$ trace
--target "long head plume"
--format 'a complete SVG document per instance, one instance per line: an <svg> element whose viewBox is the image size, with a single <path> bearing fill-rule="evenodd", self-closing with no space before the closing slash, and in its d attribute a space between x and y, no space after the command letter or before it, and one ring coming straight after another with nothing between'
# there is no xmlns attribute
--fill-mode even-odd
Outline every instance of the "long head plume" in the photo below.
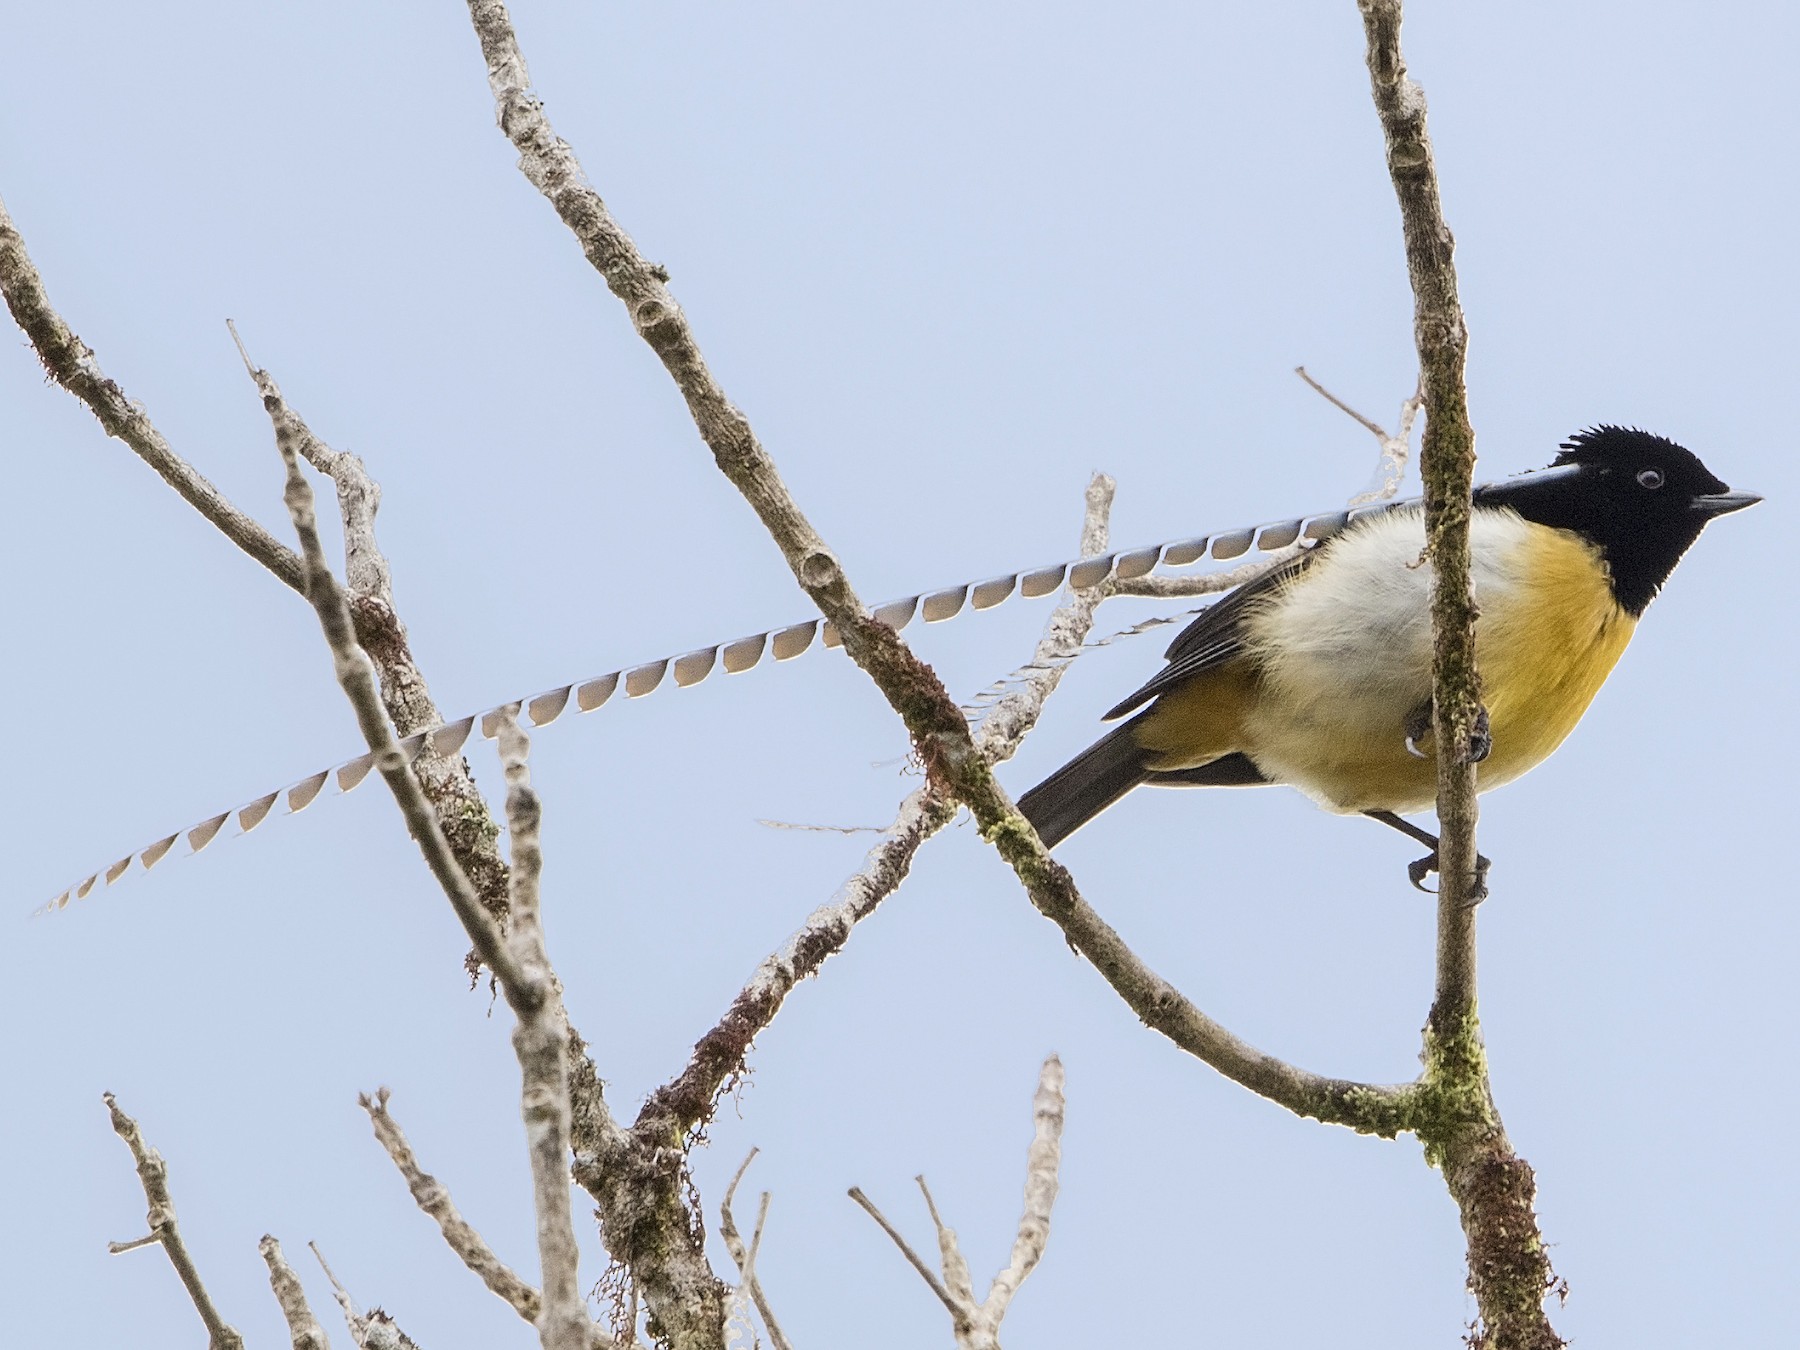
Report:
<svg viewBox="0 0 1800 1350"><path fill-rule="evenodd" d="M871 615L899 631L918 617L928 624L946 621L968 611L992 609L1015 595L1027 599L1049 596L1066 584L1076 589L1148 576L1158 568L1183 569L1208 560L1233 560L1255 549L1267 552L1326 539L1355 518L1411 504L1387 501L1228 530L998 575L988 579L916 594L874 607ZM720 668L729 675L750 670L770 657L779 662L798 657L821 639L826 649L841 645L834 624L815 618L573 682L422 730L401 739L398 746L409 763L427 751L445 756L457 753L474 733L492 740L502 711L519 707L535 728L551 724L573 704L582 714L603 707L622 689L627 699L644 697L671 680L677 688L698 684ZM185 836L191 855L207 848L235 817L241 832L251 832L275 814L292 815L310 806L334 780L341 794L354 790L370 773L374 757L366 752L174 832L87 875L35 910L34 915L54 912L124 878L137 862L146 872L169 856Z"/></svg>

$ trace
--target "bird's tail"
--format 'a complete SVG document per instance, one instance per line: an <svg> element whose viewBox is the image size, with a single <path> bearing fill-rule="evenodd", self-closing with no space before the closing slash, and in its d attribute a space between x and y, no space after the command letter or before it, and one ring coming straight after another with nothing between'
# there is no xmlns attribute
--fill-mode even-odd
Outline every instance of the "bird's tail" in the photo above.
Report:
<svg viewBox="0 0 1800 1350"><path fill-rule="evenodd" d="M1118 727L1018 799L1019 810L1032 823L1047 847L1054 847L1133 788L1152 778L1130 724Z"/></svg>

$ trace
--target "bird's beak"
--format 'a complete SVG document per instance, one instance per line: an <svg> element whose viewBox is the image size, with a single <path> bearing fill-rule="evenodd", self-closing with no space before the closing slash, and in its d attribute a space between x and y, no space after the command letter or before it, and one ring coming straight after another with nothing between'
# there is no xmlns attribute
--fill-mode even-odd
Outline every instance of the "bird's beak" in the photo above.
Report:
<svg viewBox="0 0 1800 1350"><path fill-rule="evenodd" d="M1694 497L1691 508L1708 519L1741 510L1759 503L1763 499L1755 494L1743 492L1729 492Z"/></svg>

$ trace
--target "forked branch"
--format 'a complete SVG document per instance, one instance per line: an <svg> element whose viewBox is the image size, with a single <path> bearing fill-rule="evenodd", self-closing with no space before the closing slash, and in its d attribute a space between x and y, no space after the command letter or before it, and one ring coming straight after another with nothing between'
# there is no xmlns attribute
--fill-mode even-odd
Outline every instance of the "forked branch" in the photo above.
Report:
<svg viewBox="0 0 1800 1350"><path fill-rule="evenodd" d="M210 1350L243 1350L244 1341L239 1333L222 1319L206 1290L180 1232L168 1183L167 1166L159 1152L144 1141L137 1123L119 1107L111 1092L103 1095L115 1131L130 1149L148 1204L147 1219L149 1230L145 1237L128 1242L108 1244L112 1254L121 1254L151 1244L161 1245L195 1306L208 1333Z"/></svg>
<svg viewBox="0 0 1800 1350"><path fill-rule="evenodd" d="M939 1278L860 1188L851 1188L849 1195L877 1222L949 1312L958 1350L999 1350L999 1329L1014 1296L1043 1256L1050 1230L1051 1214L1058 1189L1065 1104L1063 1067L1054 1054L1043 1064L1034 1100L1034 1136L1028 1150L1022 1215L1008 1264L996 1275L984 1300L975 1297L967 1263L954 1230L944 1222L922 1175L917 1180L936 1231L943 1277Z"/></svg>
<svg viewBox="0 0 1800 1350"><path fill-rule="evenodd" d="M1297 1068L1253 1048L1208 1017L1145 964L1082 898L1069 873L1055 861L991 775L991 765L975 744L963 715L930 667L918 659L891 628L868 615L837 560L795 502L743 414L728 401L704 361L684 315L665 285L664 271L645 260L586 179L571 148L556 134L533 91L506 7L500 0L468 0L503 130L518 151L524 176L549 200L673 378L718 466L758 514L805 592L837 627L847 653L871 678L904 722L930 779L971 810L984 835L1015 870L1033 903L1104 976L1145 1022L1234 1080L1304 1115L1388 1135L1407 1126L1410 1090L1329 1078Z"/></svg>

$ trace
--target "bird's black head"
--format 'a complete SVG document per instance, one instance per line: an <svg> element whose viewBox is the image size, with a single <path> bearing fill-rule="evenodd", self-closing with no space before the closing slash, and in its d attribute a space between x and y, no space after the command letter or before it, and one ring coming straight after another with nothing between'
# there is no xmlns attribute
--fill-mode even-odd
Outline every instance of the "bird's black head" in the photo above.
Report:
<svg viewBox="0 0 1800 1350"><path fill-rule="evenodd" d="M1620 606L1633 615L1640 614L1711 518L1755 504L1760 497L1732 491L1688 450L1670 440L1636 429L1604 425L1572 435L1550 468L1476 489L1475 504L1511 507L1530 522L1579 532L1601 550L1610 571L1612 589Z"/></svg>

